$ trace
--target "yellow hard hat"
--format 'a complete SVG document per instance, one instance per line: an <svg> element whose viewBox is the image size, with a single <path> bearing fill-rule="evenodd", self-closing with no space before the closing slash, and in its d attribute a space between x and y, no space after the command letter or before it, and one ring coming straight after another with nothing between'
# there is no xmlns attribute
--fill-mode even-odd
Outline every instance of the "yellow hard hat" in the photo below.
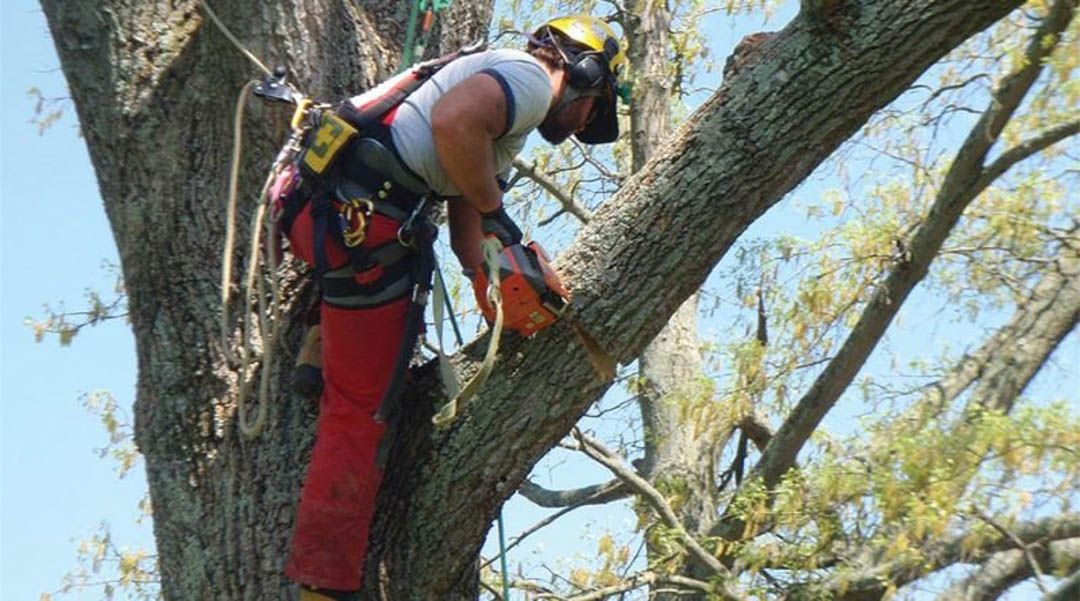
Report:
<svg viewBox="0 0 1080 601"><path fill-rule="evenodd" d="M583 47L601 54L606 60L608 68L613 75L617 76L620 68L626 60L626 56L623 50L617 35L607 23L595 17L588 15L574 15L554 19L542 26L540 32L547 28L560 33L569 40Z"/></svg>
<svg viewBox="0 0 1080 601"><path fill-rule="evenodd" d="M574 15L554 19L541 26L531 37L534 43L550 43L557 48L565 60L570 87L578 91L601 93L606 102L599 114L581 131L574 135L581 141L590 144L611 142L618 138L618 127L616 105L619 72L627 58L617 35L607 23L589 15ZM567 41L571 47L566 47Z"/></svg>

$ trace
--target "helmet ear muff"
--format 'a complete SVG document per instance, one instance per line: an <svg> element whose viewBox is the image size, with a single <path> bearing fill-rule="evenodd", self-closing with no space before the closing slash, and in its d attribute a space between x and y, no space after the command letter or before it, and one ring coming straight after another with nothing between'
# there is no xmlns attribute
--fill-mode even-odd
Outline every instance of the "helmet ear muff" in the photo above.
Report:
<svg viewBox="0 0 1080 601"><path fill-rule="evenodd" d="M584 90L599 87L607 76L607 68L602 58L593 53L583 53L574 58L574 62L567 67L570 86L580 90Z"/></svg>

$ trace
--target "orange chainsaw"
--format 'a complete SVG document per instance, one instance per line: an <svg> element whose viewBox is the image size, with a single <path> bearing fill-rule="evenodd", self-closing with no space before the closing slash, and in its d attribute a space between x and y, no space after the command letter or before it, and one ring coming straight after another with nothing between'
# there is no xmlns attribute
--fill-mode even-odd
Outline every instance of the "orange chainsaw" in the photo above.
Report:
<svg viewBox="0 0 1080 601"><path fill-rule="evenodd" d="M570 295L555 271L550 265L550 260L540 245L534 241L526 245L514 244L503 247L499 257L499 267L504 318L504 327L526 337L532 336L555 322L569 303ZM489 323L495 319L495 310L488 301L488 277L482 266L472 278L474 291L479 308Z"/></svg>

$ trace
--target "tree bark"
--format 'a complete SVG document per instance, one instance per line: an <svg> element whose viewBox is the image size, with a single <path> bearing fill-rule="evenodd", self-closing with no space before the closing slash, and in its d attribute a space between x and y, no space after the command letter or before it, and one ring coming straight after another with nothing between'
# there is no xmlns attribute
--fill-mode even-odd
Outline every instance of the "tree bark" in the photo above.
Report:
<svg viewBox="0 0 1080 601"><path fill-rule="evenodd" d="M991 601L997 598L1012 586L1035 575L1034 568L1027 554L1021 549L1013 549L994 554L984 562L979 569L968 578L951 586L937 598L941 601ZM1032 546L1031 557L1039 563L1041 570L1056 573L1070 573L1080 567L1080 539L1073 538Z"/></svg>
<svg viewBox="0 0 1080 601"><path fill-rule="evenodd" d="M275 599L289 596L281 574L314 425L314 406L288 393L287 369L277 369L268 429L254 442L243 441L235 429L236 368L227 364L218 332L220 262L235 97L245 80L260 75L211 23L198 1L140 2L126 0L71 3L45 0L44 7L76 106L122 262L138 356L136 442L145 459L165 599ZM292 81L315 98L333 99L360 92L395 70L409 6L396 2L290 1L250 3L216 0L211 7L246 46L267 64L286 64ZM240 224L248 223L263 174L283 138L285 110L249 101L245 130ZM484 34L492 3L457 3L447 19L460 25L449 45ZM292 365L287 349L296 349L298 332L288 325L277 365ZM297 282L291 279L285 296L296 298Z"/></svg>
<svg viewBox="0 0 1080 601"><path fill-rule="evenodd" d="M448 431L432 432L429 418L441 395L433 388L432 370L421 371L411 392L413 410L391 463L375 522L365 585L372 597L382 583L391 599L462 599L474 596L476 555L495 512L542 456L611 383L598 379L570 323L584 327L607 353L624 362L638 355L748 225L789 191L862 124L953 47L1019 6L1021 0L994 0L974 6L964 0L868 1L837 6L827 25L801 16L758 49L757 62L744 66L582 232L559 265L575 290L574 313L534 340L505 343L498 372ZM218 340L218 255L224 235L223 203L235 94L254 71L219 32L212 29L194 0L143 2L121 0L74 3L44 0L43 4L79 115L121 258L138 358L136 441L146 458L165 599L271 599L288 597L281 570L313 424L313 408L289 395L279 372L268 428L256 442L241 441L235 427L236 374ZM372 84L396 62L407 4L390 2L286 1L250 4L223 0L213 8L255 54L286 65L299 85L318 98L340 98ZM241 188L256 191L288 117L272 106L251 105ZM490 4L454 3L476 13L461 17L482 30ZM459 365L472 370L478 355L475 345L460 353ZM292 347L298 333L287 329L282 346Z"/></svg>

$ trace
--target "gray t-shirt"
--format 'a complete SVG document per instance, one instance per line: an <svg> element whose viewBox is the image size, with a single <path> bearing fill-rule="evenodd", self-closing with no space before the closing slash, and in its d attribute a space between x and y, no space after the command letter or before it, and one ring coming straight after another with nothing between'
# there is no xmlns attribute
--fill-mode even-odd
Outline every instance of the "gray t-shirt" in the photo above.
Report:
<svg viewBox="0 0 1080 601"><path fill-rule="evenodd" d="M542 122L549 108L552 97L550 78L537 60L523 51L511 49L496 49L459 58L443 68L404 101L393 120L391 128L394 143L406 165L422 178L434 193L443 196L459 196L460 192L449 179L439 162L433 142L430 116L432 108L445 92L455 85L480 72L488 73L500 84L507 98L507 123L503 134L494 141L495 172L505 177L511 167L513 159L522 149L529 133Z"/></svg>

